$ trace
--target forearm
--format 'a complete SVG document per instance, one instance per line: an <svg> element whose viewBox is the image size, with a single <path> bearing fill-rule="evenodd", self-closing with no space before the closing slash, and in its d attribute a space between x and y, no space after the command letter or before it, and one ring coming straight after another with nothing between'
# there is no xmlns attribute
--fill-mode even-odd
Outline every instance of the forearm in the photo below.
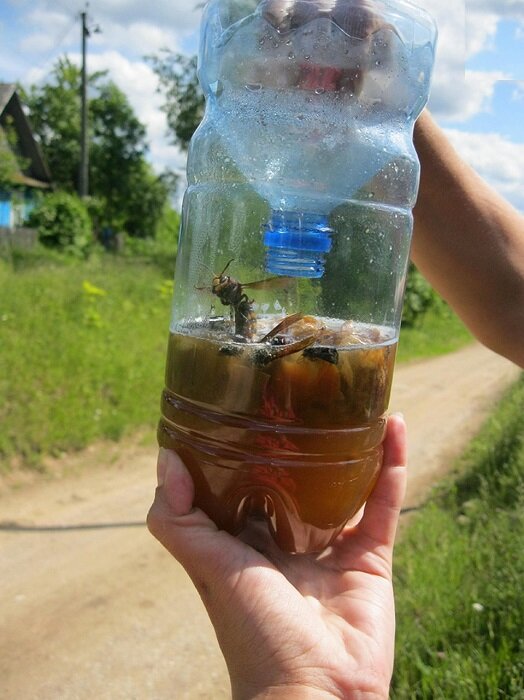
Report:
<svg viewBox="0 0 524 700"><path fill-rule="evenodd" d="M513 207L497 194L458 156L445 136L426 111L421 116L415 128L415 144L421 163L421 181L418 201L415 210L415 227L412 254L413 260L424 276L448 302L478 339L497 352L524 366L524 218Z"/></svg>

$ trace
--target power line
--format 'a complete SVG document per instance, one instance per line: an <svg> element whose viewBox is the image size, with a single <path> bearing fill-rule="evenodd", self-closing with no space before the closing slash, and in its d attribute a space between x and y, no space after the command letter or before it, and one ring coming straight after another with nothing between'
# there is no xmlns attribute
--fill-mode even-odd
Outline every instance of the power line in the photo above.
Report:
<svg viewBox="0 0 524 700"><path fill-rule="evenodd" d="M77 15L75 15L62 33L54 40L53 44L53 48L49 51L47 56L44 60L41 65L45 68L52 58L54 58L58 52L61 46L77 22Z"/></svg>

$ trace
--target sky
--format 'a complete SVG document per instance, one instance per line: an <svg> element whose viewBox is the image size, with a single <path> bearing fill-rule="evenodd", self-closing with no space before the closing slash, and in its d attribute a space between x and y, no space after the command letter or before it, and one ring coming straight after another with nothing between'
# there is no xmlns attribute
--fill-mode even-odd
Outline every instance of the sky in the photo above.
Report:
<svg viewBox="0 0 524 700"><path fill-rule="evenodd" d="M463 158L499 192L524 212L524 0L438 0L417 0L417 4L430 12L437 21L439 40L429 108ZM164 47L191 54L196 52L201 11L196 8L197 0L91 0L88 7L91 35L89 39L88 71L108 70L111 78L127 96L138 117L147 128L150 145L149 158L158 172L166 166L181 171L185 166L185 155L168 143L165 117L161 110L162 96L158 94L156 77L143 56L157 53ZM87 8L84 0L0 0L0 82L19 82L25 86L45 81L57 59L65 54L80 64L80 13Z"/></svg>

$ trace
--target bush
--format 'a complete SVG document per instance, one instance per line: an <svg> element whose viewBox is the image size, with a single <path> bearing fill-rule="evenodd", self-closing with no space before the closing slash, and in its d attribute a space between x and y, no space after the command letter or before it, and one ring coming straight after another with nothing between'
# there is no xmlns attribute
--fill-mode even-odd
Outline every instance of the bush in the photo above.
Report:
<svg viewBox="0 0 524 700"><path fill-rule="evenodd" d="M413 264L414 263L410 263L405 293L402 320L402 326L410 328L416 326L430 309L439 305L443 304L442 300Z"/></svg>
<svg viewBox="0 0 524 700"><path fill-rule="evenodd" d="M167 278L172 278L174 273L178 243L178 236L180 224L180 215L170 207L165 206L154 238L141 238L126 236L123 252L125 257L137 258L151 263L158 267Z"/></svg>
<svg viewBox="0 0 524 700"><path fill-rule="evenodd" d="M54 248L79 257L84 257L92 243L92 232L91 221L85 205L77 196L63 192L56 192L45 196L33 211L29 219L29 225L37 229L41 243L47 247Z"/></svg>

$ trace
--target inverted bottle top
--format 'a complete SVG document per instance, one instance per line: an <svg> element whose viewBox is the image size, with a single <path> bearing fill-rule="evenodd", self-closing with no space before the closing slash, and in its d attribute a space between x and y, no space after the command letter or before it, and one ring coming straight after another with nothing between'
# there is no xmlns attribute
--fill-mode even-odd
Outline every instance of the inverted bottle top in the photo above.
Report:
<svg viewBox="0 0 524 700"><path fill-rule="evenodd" d="M256 16L262 17L282 35L290 33L321 17L330 20L348 36L357 39L366 39L385 26L392 28L402 39L406 45L422 45L426 43L434 43L436 35L436 25L430 14L408 0L211 0L207 7L219 6L220 23L226 39L234 26Z"/></svg>
<svg viewBox="0 0 524 700"><path fill-rule="evenodd" d="M332 240L331 236L333 232L326 215L279 210L273 212L264 230L264 244L266 248L266 271L273 274L286 276L308 278L319 278L323 276L325 268L325 257L332 247Z"/></svg>
<svg viewBox="0 0 524 700"><path fill-rule="evenodd" d="M206 7L199 61L199 75L204 92L213 100L229 89L292 91L331 96L350 106L358 105L365 109L403 113L409 122L417 117L427 97L437 33L435 24L428 14L404 0L261 0L211 0Z"/></svg>

